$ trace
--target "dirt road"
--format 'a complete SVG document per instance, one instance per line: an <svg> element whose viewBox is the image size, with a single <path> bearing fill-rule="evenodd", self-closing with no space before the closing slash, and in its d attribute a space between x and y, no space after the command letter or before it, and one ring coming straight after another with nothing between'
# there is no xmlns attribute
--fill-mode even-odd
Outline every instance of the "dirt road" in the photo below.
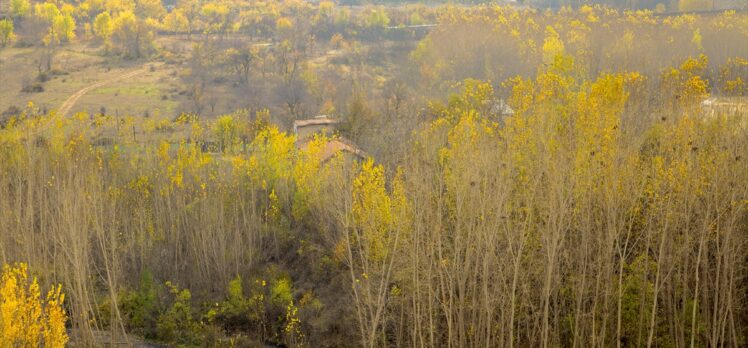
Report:
<svg viewBox="0 0 748 348"><path fill-rule="evenodd" d="M62 103L57 113L55 113L43 124L32 132L28 133L27 136L33 136L41 133L47 130L52 124L53 126L55 120L65 117L80 98L90 91L124 79L131 78L146 71L147 65L142 66L142 67L132 70L111 78L86 87L78 91L72 95Z"/></svg>
<svg viewBox="0 0 748 348"><path fill-rule="evenodd" d="M58 117L66 117L72 108L80 98L90 91L107 85L113 83L126 79L134 77L146 71L146 67L144 66L114 77L110 79L102 81L86 87L78 91L69 97L60 107L57 113Z"/></svg>

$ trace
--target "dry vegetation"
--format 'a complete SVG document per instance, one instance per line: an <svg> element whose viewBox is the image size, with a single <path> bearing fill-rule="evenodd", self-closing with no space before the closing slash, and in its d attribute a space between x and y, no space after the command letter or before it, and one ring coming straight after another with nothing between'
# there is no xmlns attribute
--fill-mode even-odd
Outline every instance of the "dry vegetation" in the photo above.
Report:
<svg viewBox="0 0 748 348"><path fill-rule="evenodd" d="M0 119L0 261L5 265L0 286L0 346L62 346L98 346L104 341L131 344L142 339L174 346L254 346L605 347L740 347L748 344L748 32L748 14L741 12L671 15L588 6L557 11L489 6L450 6L346 7L328 3L287 2L180 2L168 12L157 2L84 2L37 13L32 8L12 19L21 26L14 42L32 41L34 26L41 27L42 44L1 50L3 72L14 66L14 55L39 54L39 75L67 66L72 72L43 83L48 103L60 103L109 65L108 76L146 65L143 75L87 93L67 118L48 108L4 95L0 102L21 105ZM303 140L284 130L291 122L320 112L340 118L339 132ZM326 156L328 142L354 140L370 157ZM438 23L426 31L398 26ZM19 335L18 318L26 318L25 335ZM78 24L64 36L68 16ZM42 12L54 18L44 27Z"/></svg>

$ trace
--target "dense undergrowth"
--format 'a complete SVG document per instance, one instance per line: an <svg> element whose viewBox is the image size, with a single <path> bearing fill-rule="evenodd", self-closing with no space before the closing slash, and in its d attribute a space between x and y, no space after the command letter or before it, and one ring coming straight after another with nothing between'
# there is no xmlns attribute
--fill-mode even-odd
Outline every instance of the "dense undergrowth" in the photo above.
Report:
<svg viewBox="0 0 748 348"><path fill-rule="evenodd" d="M689 15L660 21L647 12L627 13L587 7L568 15L485 8L473 18L468 10L457 10L411 54L423 80L443 89L458 90L448 98L435 98L416 115L399 115L419 121L398 141L405 150L390 153L385 160L323 155L330 138L319 135L300 151L295 137L271 123L267 111L241 111L209 121L186 113L170 121L80 113L68 118L41 112L32 104L3 123L0 133L0 260L5 263L25 261L44 287L62 283L71 342L92 345L101 330L122 341L131 335L176 346L519 346L744 346L748 339L747 279L748 253L748 112L743 101L748 63L739 54L745 45L747 17L730 13L706 19ZM526 37L498 36L516 43L516 67L490 63L511 61L494 55L502 44L486 33L513 28ZM700 38L724 19L725 46L712 45ZM486 38L484 52L467 40L453 50L441 50L453 37ZM638 52L664 58L651 64L618 66ZM650 43L667 42L669 34L679 42L672 51L650 52ZM610 36L622 27L621 41L573 37L603 32ZM0 325L24 315L0 311ZM483 29L460 34L443 28L460 28L460 24ZM648 28L642 41L634 41L636 24ZM14 301L15 293L0 292L0 305ZM394 142L377 128L368 137ZM649 28L669 27L661 38ZM53 291L49 301L62 301L62 294ZM594 41L607 48L584 47ZM25 269L7 272L26 277ZM541 27L537 22L564 22Z"/></svg>
<svg viewBox="0 0 748 348"><path fill-rule="evenodd" d="M745 114L704 114L700 101L705 83L698 75L700 61L692 58L676 69L683 78L670 84L680 95L673 106L663 106L655 119L626 114L645 79L636 73L604 74L592 81L576 79L571 58L559 56L533 80L512 80L511 116L484 111L494 96L489 84L466 80L462 93L431 107L437 118L413 134L410 152L392 172L370 160L354 161L341 155L323 163L320 155L327 139L319 136L304 152L296 149L293 137L264 122L265 114L250 122L245 113L225 116L209 127L187 115L172 122L176 133L180 128L189 136L178 144L154 139L134 143L123 126L111 144L96 145L96 140L122 122L109 117L79 114L69 120L35 114L32 106L2 130L1 252L4 260L27 260L48 279L65 283L72 326L80 329L93 328L136 333L146 338L184 345L223 345L227 342L273 342L296 346L311 342L346 346L353 337L370 346L427 344L608 345L616 341L676 345L694 340L703 344L739 344L744 338L745 243L747 184ZM221 152L202 151L206 139L221 139Z"/></svg>

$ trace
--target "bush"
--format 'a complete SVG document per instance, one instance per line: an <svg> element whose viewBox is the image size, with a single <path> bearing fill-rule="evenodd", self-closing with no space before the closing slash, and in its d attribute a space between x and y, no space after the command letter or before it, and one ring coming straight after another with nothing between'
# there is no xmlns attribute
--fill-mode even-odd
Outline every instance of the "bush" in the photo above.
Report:
<svg viewBox="0 0 748 348"><path fill-rule="evenodd" d="M292 286L290 281L285 278L281 278L274 281L271 290L271 300L274 304L285 307L285 306L293 301L292 290Z"/></svg>
<svg viewBox="0 0 748 348"><path fill-rule="evenodd" d="M235 337L239 338L246 335L262 342L278 344L292 342L291 346L297 346L302 338L301 325L298 314L298 307L294 305L292 281L285 275L277 273L271 269L266 275L272 280L268 282L263 279L256 279L251 283L247 296L245 293L242 278L238 277L229 282L227 289L228 295L225 301L216 304L204 315L208 323L221 329Z"/></svg>
<svg viewBox="0 0 748 348"><path fill-rule="evenodd" d="M23 87L21 91L24 93L39 93L44 92L44 88L42 84L40 83L34 82L36 83L31 83L24 86Z"/></svg>
<svg viewBox="0 0 748 348"><path fill-rule="evenodd" d="M13 106L8 107L4 112L0 113L0 129L5 128L5 127L10 120L12 118L21 115L23 111L18 107L13 105Z"/></svg>
<svg viewBox="0 0 748 348"><path fill-rule="evenodd" d="M120 308L125 318L126 325L131 332L138 334L144 337L153 339L157 338L156 325L156 321L159 311L157 291L153 278L150 272L144 271L141 277L139 287L137 291L126 292L120 296Z"/></svg>
<svg viewBox="0 0 748 348"><path fill-rule="evenodd" d="M180 289L169 281L165 283L167 289L157 286L150 272L145 271L141 277L139 289L120 294L120 309L124 316L127 330L144 338L170 344L176 344L180 346L198 346L202 344L205 329L199 322L195 320L194 311L191 304L192 298L191 292L186 289ZM161 293L168 289L168 296Z"/></svg>
<svg viewBox="0 0 748 348"><path fill-rule="evenodd" d="M62 306L64 299L64 295L61 290L61 285L54 287L47 293L46 300L41 298L40 287L36 278L29 279L26 264L21 263L11 266L4 264L0 281L0 347L64 347L68 339L65 328L66 314Z"/></svg>
<svg viewBox="0 0 748 348"><path fill-rule="evenodd" d="M206 315L208 322L218 325L230 333L241 332L250 332L261 333L264 329L265 309L263 289L251 289L249 298L245 296L241 277L237 277L228 283L228 298L224 301L215 305L215 308L209 310Z"/></svg>
<svg viewBox="0 0 748 348"><path fill-rule="evenodd" d="M157 324L158 339L167 342L191 346L200 345L201 341L200 324L193 319L191 303L191 294L189 290L185 289L181 290L170 282L165 283L174 297L174 301L168 310L161 314L158 319Z"/></svg>

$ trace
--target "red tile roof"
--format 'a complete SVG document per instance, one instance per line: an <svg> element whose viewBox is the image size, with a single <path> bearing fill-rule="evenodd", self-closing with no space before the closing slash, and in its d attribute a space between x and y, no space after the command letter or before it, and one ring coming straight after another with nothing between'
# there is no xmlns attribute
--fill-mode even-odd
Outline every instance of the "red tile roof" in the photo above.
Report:
<svg viewBox="0 0 748 348"><path fill-rule="evenodd" d="M327 143L321 154L321 161L326 162L339 152L344 151L350 153L355 156L361 158L369 157L366 153L357 146L348 140L343 138L335 138L327 141ZM304 139L306 140L301 140L296 143L297 148L302 151L306 150L312 139Z"/></svg>

